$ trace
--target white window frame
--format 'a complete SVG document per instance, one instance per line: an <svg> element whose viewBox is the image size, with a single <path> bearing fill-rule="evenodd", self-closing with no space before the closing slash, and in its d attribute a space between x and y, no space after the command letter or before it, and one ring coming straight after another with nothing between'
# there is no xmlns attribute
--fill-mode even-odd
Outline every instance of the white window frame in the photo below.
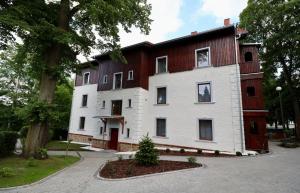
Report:
<svg viewBox="0 0 300 193"><path fill-rule="evenodd" d="M213 90L212 81L204 81L202 82L196 82L196 102L194 103L203 104L208 104L215 103L214 100L213 94ZM200 84L210 84L211 100L210 102L199 102L198 94L199 90L198 91L199 87L198 85Z"/></svg>
<svg viewBox="0 0 300 193"><path fill-rule="evenodd" d="M167 86L160 86L156 87L156 89L155 93L156 93L155 99L155 103L153 104L158 105L167 105L168 103L168 97L167 99L168 95L168 90ZM158 103L158 89L161 88L166 88L166 103Z"/></svg>
<svg viewBox="0 0 300 193"><path fill-rule="evenodd" d="M133 70L129 70L128 73L128 79L126 80L134 80L134 77ZM132 74L131 76L129 75Z"/></svg>
<svg viewBox="0 0 300 193"><path fill-rule="evenodd" d="M121 87L117 89L122 89L123 84L122 80L123 82L123 72L116 72L118 73L114 73L113 76L113 90L116 90L115 85L115 75L117 74L121 74Z"/></svg>
<svg viewBox="0 0 300 193"><path fill-rule="evenodd" d="M196 126L197 130L198 138L197 137L196 141L211 142L215 142L215 138L214 135L215 131L214 126L214 119L212 118L208 118L202 117L204 118L197 118L197 124L196 122L197 128ZM211 140L201 139L200 138L200 134L199 121L202 120L210 120L212 123L212 138Z"/></svg>
<svg viewBox="0 0 300 193"><path fill-rule="evenodd" d="M87 72L83 73L83 85L91 84L90 83L90 72ZM86 73L87 74L89 74L87 83L84 82L85 78Z"/></svg>
<svg viewBox="0 0 300 193"><path fill-rule="evenodd" d="M163 73L168 73L168 56L166 55L164 56L156 57L156 68L155 72L156 74L160 74L162 73L158 73L158 59L166 58L166 72Z"/></svg>
<svg viewBox="0 0 300 193"><path fill-rule="evenodd" d="M200 48L195 50L195 68L201 68L210 67L211 65L211 54L210 47L203 47L205 48ZM202 51L203 50L208 50L208 55L209 59L208 60L208 66L198 67L197 58L197 53L198 51Z"/></svg>
<svg viewBox="0 0 300 193"><path fill-rule="evenodd" d="M108 75L104 75L103 78L103 84L107 84L108 80Z"/></svg>
<svg viewBox="0 0 300 193"><path fill-rule="evenodd" d="M159 138L166 138L164 139L168 138L168 134L167 130L168 132L167 125L167 118L165 117L157 117L155 118L155 122L154 126L155 124L154 137ZM166 124L165 131L165 136L157 136L157 120L159 119L165 119L165 124L166 122L165 126Z"/></svg>

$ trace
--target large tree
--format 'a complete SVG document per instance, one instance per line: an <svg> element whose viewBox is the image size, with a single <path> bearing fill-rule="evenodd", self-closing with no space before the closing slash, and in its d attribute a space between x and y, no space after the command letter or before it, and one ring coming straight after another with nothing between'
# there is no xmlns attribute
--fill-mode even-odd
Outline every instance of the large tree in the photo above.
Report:
<svg viewBox="0 0 300 193"><path fill-rule="evenodd" d="M292 105L292 109L288 109L288 111L293 111L294 119L296 126L297 139L300 139L300 103L299 105L300 97L300 17L299 13L300 7L300 0L248 0L248 5L243 11L240 16L240 26L249 31L249 36L248 40L254 41L262 43L262 49L261 56L263 61L263 67L265 71L272 74L280 77L285 81L281 81L282 85L287 92Z"/></svg>
<svg viewBox="0 0 300 193"><path fill-rule="evenodd" d="M27 136L24 155L28 157L35 154L39 148L44 146L47 140L48 130L48 123L45 111L51 106L54 96L57 81L61 79L66 73L74 69L78 63L76 56L81 53L88 55L92 47L103 52L113 50L111 55L115 57L120 55L118 50L119 35L118 37L119 28L123 28L126 32L130 32L130 28L134 26L141 29L141 31L147 34L150 29L150 24L151 20L149 18L151 6L147 4L147 0L29 0L2 0L0 3L0 45L2 49L7 48L7 45L14 41L16 37L20 38L23 44L19 54L24 61L29 63L39 82L39 93L38 102L34 103L35 116L39 112L43 113L40 119L34 119L28 131Z"/></svg>

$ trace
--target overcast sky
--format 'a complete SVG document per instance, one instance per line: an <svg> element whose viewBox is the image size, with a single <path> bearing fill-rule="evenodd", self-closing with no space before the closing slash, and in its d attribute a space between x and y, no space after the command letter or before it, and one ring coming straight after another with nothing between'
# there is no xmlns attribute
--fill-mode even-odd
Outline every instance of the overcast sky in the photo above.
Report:
<svg viewBox="0 0 300 193"><path fill-rule="evenodd" d="M190 34L193 31L202 31L211 29L217 27L222 27L224 18L231 18L231 21L235 23L238 22L238 17L240 13L247 5L247 0L147 0L152 6L151 19L154 20L151 25L151 33L147 36L141 34L139 30L134 28L131 33L127 34L122 29L119 34L121 38L121 46L123 47L144 41L148 41L155 43ZM93 51L91 55L96 55L98 51ZM81 56L79 60L84 60Z"/></svg>

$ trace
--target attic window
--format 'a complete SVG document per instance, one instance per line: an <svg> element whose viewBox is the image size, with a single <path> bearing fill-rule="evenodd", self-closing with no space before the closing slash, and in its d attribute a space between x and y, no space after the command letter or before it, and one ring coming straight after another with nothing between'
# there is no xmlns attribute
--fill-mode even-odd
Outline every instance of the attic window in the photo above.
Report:
<svg viewBox="0 0 300 193"><path fill-rule="evenodd" d="M250 52L246 52L245 55L245 62L249 62L253 61L252 53Z"/></svg>

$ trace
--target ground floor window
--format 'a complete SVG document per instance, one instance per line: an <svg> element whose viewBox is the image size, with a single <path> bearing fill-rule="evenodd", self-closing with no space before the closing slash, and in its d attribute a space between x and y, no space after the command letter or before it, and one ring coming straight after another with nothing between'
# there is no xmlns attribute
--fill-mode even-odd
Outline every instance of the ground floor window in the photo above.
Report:
<svg viewBox="0 0 300 193"><path fill-rule="evenodd" d="M157 120L156 118L156 136L165 137L166 137L166 119L162 118L158 118Z"/></svg>
<svg viewBox="0 0 300 193"><path fill-rule="evenodd" d="M130 128L127 128L127 133L126 137L129 138L130 136Z"/></svg>
<svg viewBox="0 0 300 193"><path fill-rule="evenodd" d="M253 134L258 134L258 126L257 122L253 121L250 121L250 133Z"/></svg>
<svg viewBox="0 0 300 193"><path fill-rule="evenodd" d="M199 139L202 140L211 140L213 139L212 132L212 120L199 120Z"/></svg>
<svg viewBox="0 0 300 193"><path fill-rule="evenodd" d="M82 130L84 130L85 126L85 117L80 117L79 129Z"/></svg>

